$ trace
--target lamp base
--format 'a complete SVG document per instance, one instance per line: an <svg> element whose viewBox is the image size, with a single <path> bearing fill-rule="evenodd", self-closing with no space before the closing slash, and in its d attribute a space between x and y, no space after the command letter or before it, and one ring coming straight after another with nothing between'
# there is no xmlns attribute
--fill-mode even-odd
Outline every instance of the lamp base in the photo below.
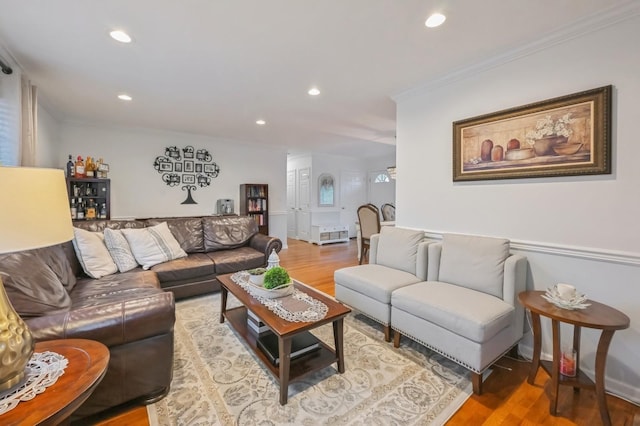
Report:
<svg viewBox="0 0 640 426"><path fill-rule="evenodd" d="M13 308L7 296L0 277L0 392L14 387L24 379L25 368L33 353L35 345L29 328L19 316Z"/></svg>
<svg viewBox="0 0 640 426"><path fill-rule="evenodd" d="M23 380L25 376L25 371L23 370L16 375L10 378L5 379L5 381L1 383L0 384L0 392L2 392L10 389L20 384Z"/></svg>

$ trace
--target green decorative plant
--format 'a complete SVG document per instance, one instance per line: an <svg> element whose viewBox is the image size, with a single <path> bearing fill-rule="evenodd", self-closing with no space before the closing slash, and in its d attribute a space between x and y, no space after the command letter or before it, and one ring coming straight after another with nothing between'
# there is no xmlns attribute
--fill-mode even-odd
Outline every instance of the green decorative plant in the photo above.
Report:
<svg viewBox="0 0 640 426"><path fill-rule="evenodd" d="M261 275L265 273L266 273L267 269L265 268L255 268L247 271L250 275Z"/></svg>
<svg viewBox="0 0 640 426"><path fill-rule="evenodd" d="M274 267L266 271L264 278L264 284L263 284L266 289L271 289L290 283L291 279L287 271L282 267Z"/></svg>

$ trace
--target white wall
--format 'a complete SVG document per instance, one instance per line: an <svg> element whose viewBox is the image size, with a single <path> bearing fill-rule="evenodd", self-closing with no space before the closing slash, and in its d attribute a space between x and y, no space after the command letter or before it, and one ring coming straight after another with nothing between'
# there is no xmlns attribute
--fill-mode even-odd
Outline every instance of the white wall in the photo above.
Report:
<svg viewBox="0 0 640 426"><path fill-rule="evenodd" d="M286 184L285 180L286 154L284 150L242 144L238 142L188 134L141 129L108 127L88 124L62 123L60 131L61 137L57 167L64 167L68 154L97 157L102 157L110 166L112 218L206 215L214 213L217 199L233 199L237 213L239 208L239 185L243 183L267 183L269 188L270 235L278 237L286 244ZM191 194L197 204L183 205L187 193L178 187L169 187L162 181L161 176L152 165L157 156L163 155L166 147L175 146L182 148L190 144L196 149L207 148L220 168L219 176L213 179L209 187L199 188Z"/></svg>
<svg viewBox="0 0 640 426"><path fill-rule="evenodd" d="M637 133L637 121L640 114L640 57L637 44L640 39L640 19L637 7L629 13L571 32L561 40L547 36L545 41L470 72L462 71L455 76L398 96L397 189L398 225L426 230L437 235L443 232L480 234L510 238L517 250L528 257L530 264L527 288L543 290L558 282L573 283L590 298L621 310L631 318L631 328L616 333L609 352L606 389L640 403L640 225L640 200L638 196L640 148ZM613 84L613 174L607 175L452 183L452 122L609 84ZM598 333L583 329L581 367L592 376ZM543 352L550 354L550 324L545 322ZM531 353L531 341L528 337L521 345L522 353Z"/></svg>
<svg viewBox="0 0 640 426"><path fill-rule="evenodd" d="M37 167L58 168L65 167L60 165L60 154L59 150L60 142L60 123L40 104L38 105L37 120L36 162ZM64 162L66 165L66 156Z"/></svg>

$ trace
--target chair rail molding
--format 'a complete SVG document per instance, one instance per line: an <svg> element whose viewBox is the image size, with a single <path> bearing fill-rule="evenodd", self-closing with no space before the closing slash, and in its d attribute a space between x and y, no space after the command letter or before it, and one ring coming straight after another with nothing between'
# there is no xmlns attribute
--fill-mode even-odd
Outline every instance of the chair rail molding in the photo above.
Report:
<svg viewBox="0 0 640 426"><path fill-rule="evenodd" d="M517 240L510 239L511 248L524 252L531 252L569 257L593 261L601 261L618 264L634 266L640 266L640 253L628 252L605 249L592 248L531 241ZM437 240L442 239L442 234L447 232L437 231L425 231L425 237Z"/></svg>

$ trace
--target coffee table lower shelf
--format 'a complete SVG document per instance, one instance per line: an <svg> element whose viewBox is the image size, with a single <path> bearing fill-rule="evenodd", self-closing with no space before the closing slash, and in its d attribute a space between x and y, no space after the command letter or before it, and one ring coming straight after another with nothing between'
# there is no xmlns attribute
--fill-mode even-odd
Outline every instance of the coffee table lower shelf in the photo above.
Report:
<svg viewBox="0 0 640 426"><path fill-rule="evenodd" d="M257 334L250 330L247 324L247 309L243 306L238 307L226 310L224 315L234 331L241 339L256 355L276 379L281 387L288 387L289 382L322 369L339 361L335 351L320 340L320 349L295 359L291 359L289 371L289 379L287 383L280 383L280 371L279 366L273 365L264 353L257 345Z"/></svg>

